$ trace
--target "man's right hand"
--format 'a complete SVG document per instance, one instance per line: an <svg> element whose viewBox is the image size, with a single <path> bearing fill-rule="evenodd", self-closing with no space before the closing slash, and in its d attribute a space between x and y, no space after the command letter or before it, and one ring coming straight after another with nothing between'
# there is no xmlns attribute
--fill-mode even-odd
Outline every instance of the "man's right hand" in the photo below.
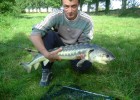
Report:
<svg viewBox="0 0 140 100"><path fill-rule="evenodd" d="M45 53L44 56L51 62L58 61L62 59L58 56L58 53L62 51L62 48L60 48L51 52Z"/></svg>
<svg viewBox="0 0 140 100"><path fill-rule="evenodd" d="M46 58L52 62L56 61L57 60L61 60L61 59L58 55L59 52L62 51L62 48L57 49L57 50L50 52L47 51L42 40L42 39L41 35L32 35L31 34L30 39L34 45L38 50L39 52L43 54Z"/></svg>

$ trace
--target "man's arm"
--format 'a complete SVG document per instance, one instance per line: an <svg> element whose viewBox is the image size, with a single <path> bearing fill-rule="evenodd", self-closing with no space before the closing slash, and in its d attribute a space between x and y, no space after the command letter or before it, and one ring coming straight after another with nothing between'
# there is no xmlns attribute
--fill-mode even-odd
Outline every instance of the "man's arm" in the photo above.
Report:
<svg viewBox="0 0 140 100"><path fill-rule="evenodd" d="M37 35L32 35L30 36L30 40L31 40L33 44L38 50L40 52L44 55L46 55L47 58L48 53L49 53L46 49L44 45L43 41L40 35L39 34Z"/></svg>
<svg viewBox="0 0 140 100"><path fill-rule="evenodd" d="M32 35L31 34L30 39L35 47L36 47L41 54L42 54L48 59L52 62L56 60L61 60L61 59L57 54L63 49L61 48L57 49L57 50L50 52L47 51L44 45L42 38L40 34L36 35Z"/></svg>

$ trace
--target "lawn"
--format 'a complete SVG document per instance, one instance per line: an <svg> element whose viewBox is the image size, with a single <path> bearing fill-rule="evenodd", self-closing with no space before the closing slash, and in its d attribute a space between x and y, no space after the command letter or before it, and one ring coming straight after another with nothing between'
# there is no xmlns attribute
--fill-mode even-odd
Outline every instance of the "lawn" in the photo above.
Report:
<svg viewBox="0 0 140 100"><path fill-rule="evenodd" d="M41 67L37 70L33 69L31 73L28 74L19 64L22 62L29 62L32 58L32 54L17 47L30 48L35 49L28 37L29 37L31 30L32 26L42 20L47 14L23 14L19 17L5 16L1 15L0 18L0 77L0 100L37 100L41 98L44 94L52 85L56 84L60 84L65 86L74 85L78 85L81 89L102 94L107 95L118 98L122 100L139 100L140 98L140 39L140 18L127 17L107 16L104 15L100 16L90 15L94 23L94 38L91 42L98 45L102 46L110 50L115 55L116 59L112 62L106 65L97 64L95 63L91 69L85 73L79 73L74 71L71 67L69 61L64 61L56 62L53 66L52 70L54 77L50 85L46 87L39 87L39 83L41 76Z"/></svg>

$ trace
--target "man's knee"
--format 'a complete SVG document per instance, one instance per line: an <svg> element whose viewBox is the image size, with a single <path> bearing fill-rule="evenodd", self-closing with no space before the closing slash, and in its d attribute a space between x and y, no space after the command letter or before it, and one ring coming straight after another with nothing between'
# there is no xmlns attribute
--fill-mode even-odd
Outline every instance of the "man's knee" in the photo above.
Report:
<svg viewBox="0 0 140 100"><path fill-rule="evenodd" d="M58 47L64 45L64 44L58 35L58 33L52 30L49 30L43 38L42 38L45 46L47 50L48 49L52 49L56 47Z"/></svg>
<svg viewBox="0 0 140 100"><path fill-rule="evenodd" d="M92 63L86 60L82 65L81 67L77 67L77 62L78 64L79 60L71 60L71 64L74 70L78 71L79 72L84 72L88 70L92 65Z"/></svg>
<svg viewBox="0 0 140 100"><path fill-rule="evenodd" d="M48 30L44 37L43 38L46 42L46 39L54 39L57 34L56 32L52 30Z"/></svg>

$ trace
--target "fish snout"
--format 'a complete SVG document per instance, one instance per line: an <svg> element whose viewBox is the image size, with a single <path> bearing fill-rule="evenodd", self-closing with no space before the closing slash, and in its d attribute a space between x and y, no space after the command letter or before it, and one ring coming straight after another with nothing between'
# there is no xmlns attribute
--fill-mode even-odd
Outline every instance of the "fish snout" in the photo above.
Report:
<svg viewBox="0 0 140 100"><path fill-rule="evenodd" d="M107 55L107 57L108 57L110 61L115 60L115 57L112 53L111 55Z"/></svg>

